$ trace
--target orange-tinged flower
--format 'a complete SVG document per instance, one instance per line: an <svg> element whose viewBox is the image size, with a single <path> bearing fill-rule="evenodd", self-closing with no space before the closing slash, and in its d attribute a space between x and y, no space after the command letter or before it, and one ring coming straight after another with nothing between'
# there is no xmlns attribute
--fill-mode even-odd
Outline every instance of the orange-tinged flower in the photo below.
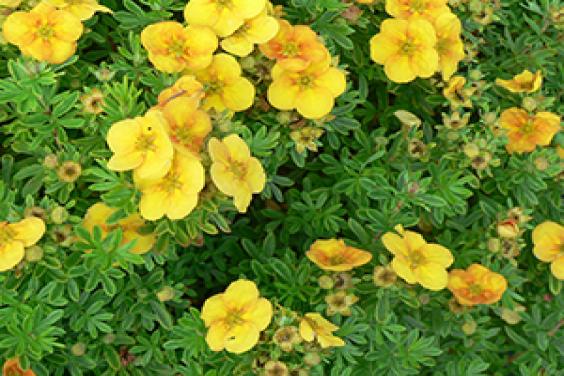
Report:
<svg viewBox="0 0 564 376"><path fill-rule="evenodd" d="M479 264L473 264L465 270L457 269L452 270L449 274L448 284L448 288L453 294L460 305L471 306L478 304L492 304L500 300L507 287L507 280L500 274L493 272L487 268Z"/></svg>
<svg viewBox="0 0 564 376"><path fill-rule="evenodd" d="M330 113L334 106L335 102L335 98L342 94L346 88L346 80L344 72L330 65L330 59L313 64L304 70L295 72L296 71L284 70L280 64L275 65L272 71L273 82L268 89L268 99L271 105L281 110L291 110L296 109L303 117L311 119L318 119Z"/></svg>
<svg viewBox="0 0 564 376"><path fill-rule="evenodd" d="M262 44L270 41L278 32L279 26L277 19L269 15L266 8L257 16L244 22L242 26L230 36L222 40L221 47L226 51L234 55L242 57L247 56L252 53L255 44Z"/></svg>
<svg viewBox="0 0 564 376"><path fill-rule="evenodd" d="M496 84L504 88L513 93L524 93L522 92L530 93L534 92L540 89L543 79L542 75L542 71L539 70L533 73L528 70L524 70L524 71L516 75L510 80L496 79Z"/></svg>
<svg viewBox="0 0 564 376"><path fill-rule="evenodd" d="M437 37L437 43L436 47L439 57L439 71L441 72L443 80L449 80L452 75L456 72L459 62L465 57L464 46L460 36L462 27L460 21L457 16L449 12L441 14L435 19L434 24Z"/></svg>
<svg viewBox="0 0 564 376"><path fill-rule="evenodd" d="M2 376L37 376L32 369L24 370L22 369L18 358L12 358L6 360L3 366L2 371Z"/></svg>
<svg viewBox="0 0 564 376"><path fill-rule="evenodd" d="M247 20L256 16L264 10L266 6L266 0L190 0L185 7L184 14L186 22L193 25L210 26L219 37L226 37L232 34Z"/></svg>
<svg viewBox="0 0 564 376"><path fill-rule="evenodd" d="M369 262L372 258L372 253L353 247L349 246L341 239L331 239L323 240L319 239L314 242L306 253L306 256L319 267L324 270L333 271L349 271L356 267L361 266Z"/></svg>
<svg viewBox="0 0 564 376"><path fill-rule="evenodd" d="M220 351L224 349L235 354L240 354L249 350L258 342L260 333L267 328L271 321L273 312L271 303L266 298L260 298L255 282L241 279L230 284L224 293L217 294L207 299L203 305L201 317L208 329L206 341L212 351Z"/></svg>
<svg viewBox="0 0 564 376"><path fill-rule="evenodd" d="M385 19L381 25L380 32L371 39L370 43L371 57L376 63L384 65L384 70L388 78L394 82L403 83L409 82L418 77L428 78L434 74L439 67L439 56L435 48L437 41L436 33L431 23L423 19L402 20L398 19Z"/></svg>
<svg viewBox="0 0 564 376"><path fill-rule="evenodd" d="M29 217L15 223L0 222L0 272L8 270L14 267L24 258L25 252L25 247L30 247L37 243L41 238L45 232L45 223L40 219L36 217Z"/></svg>
<svg viewBox="0 0 564 376"><path fill-rule="evenodd" d="M83 26L79 19L70 13L45 4L41 3L29 12L14 12L7 17L3 25L3 35L8 42L17 46L24 55L54 64L62 63L72 56L76 50L78 40L83 32Z"/></svg>
<svg viewBox="0 0 564 376"><path fill-rule="evenodd" d="M558 280L564 280L564 226L552 221L545 221L534 228L532 238L534 246L533 251L534 255L541 261L551 263L551 272Z"/></svg>
<svg viewBox="0 0 564 376"><path fill-rule="evenodd" d="M420 234L410 231L405 231L401 225L398 225L394 228L397 233L387 232L382 237L382 241L384 245L394 256L391 264L394 271L407 282L411 284L418 283L428 289L437 291L443 289L447 286L448 276L446 269L453 263L454 259L450 251L446 248L438 244L428 243L425 240Z"/></svg>
<svg viewBox="0 0 564 376"><path fill-rule="evenodd" d="M212 129L212 124L209 116L205 111L198 109L199 102L191 98L183 97L179 97L170 101L162 107L162 112L166 120L166 130L171 140L176 151L188 156L195 156L199 157L199 153L204 143L205 139Z"/></svg>
<svg viewBox="0 0 564 376"><path fill-rule="evenodd" d="M196 79L204 85L205 95L203 109L207 110L213 107L218 113L227 109L236 112L245 110L251 107L254 101L255 93L255 89L252 83L241 75L241 67L235 58L226 54L221 53L214 56L212 62L206 69L196 72Z"/></svg>
<svg viewBox="0 0 564 376"><path fill-rule="evenodd" d="M212 180L219 190L225 194L234 198L234 205L240 212L245 213L251 201L253 193L260 193L264 188L266 177L264 170L259 160L251 156L248 145L237 135L233 134L226 137L221 141L215 138L210 139L208 146L209 153L213 162L210 169L210 172Z"/></svg>
<svg viewBox="0 0 564 376"><path fill-rule="evenodd" d="M198 70L207 67L212 61L212 56L218 45L218 41L216 36L210 28L195 25L184 27L179 22L170 21L165 21L147 26L141 33L141 41L143 45L148 52L149 59L156 69L169 73L181 72L185 70Z"/></svg>
<svg viewBox="0 0 564 376"><path fill-rule="evenodd" d="M82 222L82 226L89 231L92 232L95 226L99 226L104 237L110 232L121 227L123 235L121 244L123 245L135 241L135 245L130 250L131 253L138 254L144 254L151 250L156 240L155 233L143 234L139 231L147 224L137 213L131 214L126 217L121 219L114 224L110 225L107 222L111 215L115 213L117 209L112 208L101 202L93 205L88 209Z"/></svg>
<svg viewBox="0 0 564 376"><path fill-rule="evenodd" d="M43 0L43 2L53 6L60 9L67 11L71 13L82 21L87 20L93 17L96 12L101 12L110 13L113 11L106 7L99 4L97 0Z"/></svg>
<svg viewBox="0 0 564 376"><path fill-rule="evenodd" d="M440 15L444 13L450 13L450 9L447 4L449 0L386 0L385 8L387 13L396 18L401 19L405 19L421 17L426 19L432 22Z"/></svg>
<svg viewBox="0 0 564 376"><path fill-rule="evenodd" d="M531 115L522 109L513 107L502 112L500 119L500 126L506 130L509 141L506 148L509 153L517 153L530 152L534 151L537 145L541 146L545 146L549 145L553 137L560 129L560 117L550 112L541 112Z"/></svg>
<svg viewBox="0 0 564 376"><path fill-rule="evenodd" d="M135 170L140 179L157 179L163 177L170 168L173 156L173 146L166 132L166 118L158 111L149 111L145 116L121 121L112 125L107 136L107 143L114 154L108 162L108 168L115 171Z"/></svg>
<svg viewBox="0 0 564 376"><path fill-rule="evenodd" d="M163 106L170 101L176 98L183 97L190 98L198 101L202 99L205 95L203 85L199 82L196 79L193 75L184 75L177 80L174 85L170 87L165 89L159 94L158 99L158 105Z"/></svg>
<svg viewBox="0 0 564 376"><path fill-rule="evenodd" d="M199 159L194 156L185 155L180 153L176 153L172 166L166 175L160 179L152 180L144 180L136 178L136 184L139 188L142 194L139 206L140 212L142 217L148 220L156 220L166 216L172 220L176 220L184 218L193 211L197 204L200 191L204 188L205 182L205 171Z"/></svg>
<svg viewBox="0 0 564 376"><path fill-rule="evenodd" d="M299 323L299 331L301 336L305 341L310 342L314 341L316 339L322 348L337 347L341 347L345 345L345 342L340 338L333 335L333 332L340 328L324 318L318 313L306 313Z"/></svg>
<svg viewBox="0 0 564 376"><path fill-rule="evenodd" d="M318 36L309 26L301 25L291 25L287 20L278 20L279 26L278 34L267 43L260 45L260 51L270 59L276 59L281 68L285 70L298 71L306 69L310 65L325 60L329 54L327 50L320 40Z"/></svg>

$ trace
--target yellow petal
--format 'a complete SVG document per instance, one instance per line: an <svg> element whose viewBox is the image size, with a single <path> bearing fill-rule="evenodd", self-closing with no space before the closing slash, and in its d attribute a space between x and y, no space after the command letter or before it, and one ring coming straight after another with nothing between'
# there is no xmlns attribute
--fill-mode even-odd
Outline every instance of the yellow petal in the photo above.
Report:
<svg viewBox="0 0 564 376"><path fill-rule="evenodd" d="M243 111L249 108L253 105L255 94L255 88L249 80L241 77L234 82L224 87L222 94L222 98L226 107L231 110L236 112Z"/></svg>
<svg viewBox="0 0 564 376"><path fill-rule="evenodd" d="M3 272L13 268L23 259L25 254L23 242L19 241L13 241L6 244L0 245L0 272Z"/></svg>
<svg viewBox="0 0 564 376"><path fill-rule="evenodd" d="M345 343L341 338L328 334L322 334L318 336L318 341L322 348L337 347L341 347L345 345Z"/></svg>
<svg viewBox="0 0 564 376"><path fill-rule="evenodd" d="M16 223L10 224L8 225L11 230L15 232L14 238L22 243L26 248L35 244L41 239L44 234L46 229L45 224L42 220L36 217L28 217Z"/></svg>
<svg viewBox="0 0 564 376"><path fill-rule="evenodd" d="M370 53L371 59L375 62L379 64L385 64L389 58L398 54L401 46L397 41L388 37L387 35L381 33L374 36L370 41Z"/></svg>
<svg viewBox="0 0 564 376"><path fill-rule="evenodd" d="M407 245L403 238L396 234L390 232L386 232L381 238L382 242L388 251L395 255L407 255L408 253Z"/></svg>
<svg viewBox="0 0 564 376"><path fill-rule="evenodd" d="M246 324L239 325L232 329L228 332L227 337L225 344L225 349L229 352L240 354L245 352L251 349L258 341L260 332L253 324L249 323L244 323Z"/></svg>
<svg viewBox="0 0 564 376"><path fill-rule="evenodd" d="M448 283L448 274L446 270L442 265L435 263L427 263L415 268L414 273L418 283L424 287L430 290L436 291L444 289Z"/></svg>
<svg viewBox="0 0 564 376"><path fill-rule="evenodd" d="M10 43L17 45L28 45L35 39L35 35L34 31L38 22L40 22L40 17L35 14L23 12L14 12L5 19L2 30L4 38Z"/></svg>
<svg viewBox="0 0 564 376"><path fill-rule="evenodd" d="M410 60L410 66L413 72L418 76L423 78L427 78L433 75L437 70L439 66L439 57L437 52L434 47L430 47L423 50L415 54Z"/></svg>
<svg viewBox="0 0 564 376"><path fill-rule="evenodd" d="M221 351L225 348L225 344L227 340L228 334L228 327L224 323L220 322L212 325L208 330L206 337L206 341L208 345L212 351Z"/></svg>
<svg viewBox="0 0 564 376"><path fill-rule="evenodd" d="M258 330L262 331L268 327L271 321L273 312L272 304L268 300L264 298L260 298L242 317L244 320L252 322Z"/></svg>
<svg viewBox="0 0 564 376"><path fill-rule="evenodd" d="M442 246L438 244L426 244L422 246L421 251L424 255L426 260L430 262L438 264L444 267L444 268L448 268L454 261L452 254L447 248Z"/></svg>
<svg viewBox="0 0 564 376"><path fill-rule="evenodd" d="M315 333L309 322L305 319L301 319L299 326L299 331L300 335L304 340L308 342L312 342L315 338Z"/></svg>
<svg viewBox="0 0 564 376"><path fill-rule="evenodd" d="M54 38L64 41L70 42L74 42L79 39L82 34L83 30L83 26L79 19L71 13L64 11L55 11L50 16L51 21L54 23L53 29L54 33Z"/></svg>
<svg viewBox="0 0 564 376"><path fill-rule="evenodd" d="M235 186L236 190L233 195L234 200L234 204L240 213L246 213L252 199L252 194L250 190L246 187L240 186Z"/></svg>
<svg viewBox="0 0 564 376"><path fill-rule="evenodd" d="M296 106L296 99L300 91L299 86L294 84L293 80L289 76L282 73L282 75L275 79L269 87L267 94L269 103L276 108L280 110L286 110L284 111L293 110Z"/></svg>
<svg viewBox="0 0 564 376"><path fill-rule="evenodd" d="M554 276L558 279L560 280L564 280L564 255L561 255L561 256L555 259L551 264L551 271Z"/></svg>
<svg viewBox="0 0 564 376"><path fill-rule="evenodd" d="M409 262L405 259L401 257L396 256L392 261L391 266L392 264L392 268L396 273L396 274L407 282L413 284L417 282L417 278L414 273L410 266Z"/></svg>
<svg viewBox="0 0 564 376"><path fill-rule="evenodd" d="M346 81L345 74L340 70L336 68L331 68L326 71L315 79L315 86L322 87L328 89L334 97L337 97L343 93L346 89Z"/></svg>
<svg viewBox="0 0 564 376"><path fill-rule="evenodd" d="M258 15L265 9L266 5L266 0L232 0L233 5L236 10L236 14L243 19L247 19L252 18Z"/></svg>
<svg viewBox="0 0 564 376"><path fill-rule="evenodd" d="M141 198L139 205L139 209L142 217L148 220L156 220L162 218L168 210L168 196L165 192L161 190L156 187L153 187L143 190Z"/></svg>
<svg viewBox="0 0 564 376"><path fill-rule="evenodd" d="M236 34L222 40L221 46L224 50L236 56L243 57L247 56L252 53L254 47L253 43L249 41L248 37L241 35L236 35Z"/></svg>
<svg viewBox="0 0 564 376"><path fill-rule="evenodd" d="M216 294L205 301L202 308L201 317L207 327L215 323L224 319L227 315L228 309L223 298L224 294Z"/></svg>
<svg viewBox="0 0 564 376"><path fill-rule="evenodd" d="M540 242L548 240L550 243L558 244L560 240L564 235L564 227L555 222L551 221L545 221L534 228L532 235L532 239L534 244L539 244Z"/></svg>
<svg viewBox="0 0 564 376"><path fill-rule="evenodd" d="M330 113L334 105L334 98L329 90L321 88L316 88L312 89L307 89L300 92L296 98L296 103L297 111L306 118L311 119L318 119Z"/></svg>
<svg viewBox="0 0 564 376"><path fill-rule="evenodd" d="M250 305L254 305L259 297L259 292L254 282L247 280L241 279L231 283L225 291L224 294L224 299L230 307L243 309Z"/></svg>
<svg viewBox="0 0 564 376"><path fill-rule="evenodd" d="M213 162L217 162L223 164L228 164L230 156L229 155L229 150L225 144L213 136L208 143L208 151Z"/></svg>
<svg viewBox="0 0 564 376"><path fill-rule="evenodd" d="M260 193L264 188L266 180L266 176L263 168L259 160L255 158L251 158L248 162L247 169L247 174L245 178L246 182L248 183L249 187L253 193Z"/></svg>
<svg viewBox="0 0 564 376"><path fill-rule="evenodd" d="M419 234L415 232L411 231L405 231L403 236L407 244L409 250L417 250L421 248L425 245L427 244L423 237Z"/></svg>
<svg viewBox="0 0 564 376"><path fill-rule="evenodd" d="M226 147L229 154L234 160L246 163L251 156L249 147L241 137L235 134L231 134L223 139L223 143Z"/></svg>
<svg viewBox="0 0 564 376"><path fill-rule="evenodd" d="M411 67L409 58L407 56L398 54L389 57L385 63L384 70L388 78L392 81L399 83L406 83L411 81L416 78L416 74Z"/></svg>
<svg viewBox="0 0 564 376"><path fill-rule="evenodd" d="M275 17L267 16L259 16L249 22L250 29L246 33L251 40L256 44L260 44L265 43L269 41L276 36L279 30L279 24Z"/></svg>
<svg viewBox="0 0 564 376"><path fill-rule="evenodd" d="M192 212L197 205L199 196L198 193L189 193L177 192L172 196L167 199L173 203L169 207L166 213L167 217L173 220L178 220L184 218Z"/></svg>

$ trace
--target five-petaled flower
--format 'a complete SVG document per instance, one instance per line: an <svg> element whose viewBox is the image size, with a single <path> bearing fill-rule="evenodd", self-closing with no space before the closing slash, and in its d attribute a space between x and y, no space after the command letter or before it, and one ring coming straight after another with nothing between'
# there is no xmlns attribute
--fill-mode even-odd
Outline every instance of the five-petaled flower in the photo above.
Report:
<svg viewBox="0 0 564 376"><path fill-rule="evenodd" d="M552 274L559 280L564 280L564 226L552 221L545 221L534 228L532 238L534 246L533 251L534 254L539 260L551 263L550 265Z"/></svg>
<svg viewBox="0 0 564 376"><path fill-rule="evenodd" d="M555 114L548 112L539 112L532 116L523 109L513 107L503 111L500 117L500 126L506 130L509 141L506 148L509 153L516 153L531 152L535 150L536 146L545 146L549 145L553 137L560 129L560 117Z"/></svg>
<svg viewBox="0 0 564 376"><path fill-rule="evenodd" d="M329 239L325 240L319 239L314 242L306 253L306 256L319 267L324 270L340 272L341 271L348 271L368 263L372 258L372 253L353 247L349 246L341 239Z"/></svg>
<svg viewBox="0 0 564 376"><path fill-rule="evenodd" d="M493 272L482 265L478 264L472 264L466 270L458 269L454 269L449 273L448 288L454 295L459 304L467 306L472 306L478 304L492 304L500 300L507 287L507 280L500 274Z"/></svg>
<svg viewBox="0 0 564 376"><path fill-rule="evenodd" d="M24 258L25 252L25 248L32 246L38 242L45 232L45 223L40 219L36 217L29 217L15 223L0 222L0 272L8 270L14 267Z"/></svg>
<svg viewBox="0 0 564 376"><path fill-rule="evenodd" d="M496 79L496 85L500 86L513 93L531 93L539 90L542 84L542 70L537 70L534 74L528 70L525 70L520 73L516 75L511 79L507 80L501 79Z"/></svg>
<svg viewBox="0 0 564 376"><path fill-rule="evenodd" d="M384 245L394 256L391 265L394 271L407 282L411 284L418 283L424 287L431 290L439 290L443 289L447 286L448 276L446 269L453 263L454 259L450 251L446 248L438 244L428 243L425 240L420 234L410 231L405 231L401 225L398 225L394 228L397 233L387 232L382 237L382 241Z"/></svg>
<svg viewBox="0 0 564 376"><path fill-rule="evenodd" d="M231 353L241 354L251 349L258 342L260 333L267 328L271 321L273 312L272 305L268 300L259 296L259 292L254 282L242 279L231 283L224 292L208 298L203 305L201 317L208 329L206 341L212 351L220 351L224 349Z"/></svg>
<svg viewBox="0 0 564 376"><path fill-rule="evenodd" d="M316 339L319 344L323 349L331 347L341 347L345 345L345 342L340 338L332 334L340 328L324 318L318 313L306 313L299 323L299 331L301 336L305 341L310 342L314 341Z"/></svg>

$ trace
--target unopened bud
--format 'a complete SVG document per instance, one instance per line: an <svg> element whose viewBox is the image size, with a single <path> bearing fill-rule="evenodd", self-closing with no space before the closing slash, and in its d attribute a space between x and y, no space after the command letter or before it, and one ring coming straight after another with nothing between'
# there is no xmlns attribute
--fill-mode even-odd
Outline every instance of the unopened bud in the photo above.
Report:
<svg viewBox="0 0 564 376"><path fill-rule="evenodd" d="M54 154L50 154L44 157L43 165L47 168L51 169L55 169L58 165L58 159L56 155Z"/></svg>
<svg viewBox="0 0 564 376"><path fill-rule="evenodd" d="M50 216L51 220L56 224L62 224L67 220L69 215L67 210L63 207L61 206L57 206L51 211Z"/></svg>
<svg viewBox="0 0 564 376"><path fill-rule="evenodd" d="M71 353L74 355L79 357L84 355L86 351L86 345L83 343L79 343L81 342L74 344L71 348Z"/></svg>
<svg viewBox="0 0 564 376"><path fill-rule="evenodd" d="M307 365L312 367L320 363L321 361L321 359L318 353L306 353L304 357L304 363Z"/></svg>
<svg viewBox="0 0 564 376"><path fill-rule="evenodd" d="M469 144L465 144L463 148L463 151L466 156L470 158L474 158L479 155L480 151L480 149L476 144L472 143L467 143Z"/></svg>
<svg viewBox="0 0 564 376"><path fill-rule="evenodd" d="M531 112L535 110L538 104L537 104L536 100L530 97L525 97L522 101L522 107L526 110Z"/></svg>
<svg viewBox="0 0 564 376"><path fill-rule="evenodd" d="M535 157L534 163L535 167L540 171L544 171L549 167L549 163L547 159L543 157L537 157L536 159Z"/></svg>
<svg viewBox="0 0 564 376"><path fill-rule="evenodd" d="M477 324L476 322L472 320L473 321L466 321L462 326L462 330L467 336L474 334L477 328Z"/></svg>
<svg viewBox="0 0 564 376"><path fill-rule="evenodd" d="M326 275L322 275L324 276L319 277L318 282L319 286L323 289L329 290L329 289L333 288L334 284L334 282L332 278Z"/></svg>
<svg viewBox="0 0 564 376"><path fill-rule="evenodd" d="M501 243L500 239L496 238L490 238L487 243L487 247L489 251L495 253L500 251L501 247Z"/></svg>
<svg viewBox="0 0 564 376"><path fill-rule="evenodd" d="M159 301L164 302L168 301L173 299L175 295L175 290L169 286L165 286L156 294Z"/></svg>

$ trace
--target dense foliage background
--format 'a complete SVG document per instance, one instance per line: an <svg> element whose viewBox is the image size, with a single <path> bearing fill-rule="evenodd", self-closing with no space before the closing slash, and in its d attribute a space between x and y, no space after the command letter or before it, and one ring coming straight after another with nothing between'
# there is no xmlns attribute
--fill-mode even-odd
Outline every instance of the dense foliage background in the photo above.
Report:
<svg viewBox="0 0 564 376"><path fill-rule="evenodd" d="M525 105L562 114L564 69L562 3L550 0L512 1L451 0L450 6L462 21L467 55L456 73L466 78L471 89L468 125L456 128L445 122L453 112L441 91L445 85L438 76L402 85L389 82L380 66L370 61L368 42L387 16L380 0L369 6L336 0L296 0L272 2L284 6L285 17L293 24L308 24L319 34L347 74L347 92L338 99L333 115L318 122L325 132L317 142L318 150L299 153L290 133L308 120L271 108L265 98L266 59L256 54L241 60L245 74L258 88L254 107L232 118L214 119L214 126L242 135L265 168L268 185L246 214L236 213L227 199L215 196L183 221L158 220L153 226L159 237L155 250L143 256L128 254L115 234L102 241L76 228L89 206L100 200L129 212L136 204L137 194L128 175L111 172L104 166L111 154L104 139L109 127L118 121L140 115L156 103L156 96L179 76L155 71L140 43L140 32L149 24L168 19L181 21L185 0L101 0L114 14L99 13L88 21L76 55L64 64L50 65L23 58L15 46L1 45L0 70L0 220L16 220L32 210L44 217L49 229L41 242L43 257L22 263L13 271L0 273L0 361L17 356L38 375L233 375L262 374L267 360L280 358L293 369L316 375L559 375L564 367L564 301L561 284L531 252L530 228L547 219L561 223L562 164L554 147L539 148L530 154L508 154L504 148L506 140L495 128L501 110L522 104L524 96L513 94L494 84L496 78L509 78L525 69L543 71L543 90L528 96ZM209 351L199 311L204 300L240 277L255 281L263 296L291 312L325 312L325 293L317 281L323 272L303 256L314 239L344 237L348 243L374 253L373 261L354 272L354 292L359 298L350 317L332 316L347 346L322 351L320 364L304 356L318 350L283 353L269 341L242 355ZM399 282L387 289L373 284L372 267L389 262L391 256L380 241L381 235L400 223L451 249L457 269L480 262L506 276L509 286L500 303L460 310L452 304L450 291L433 292ZM497 236L496 226L514 206L530 217L518 239L509 243ZM55 155L58 161L74 161L82 166L77 181L64 182L48 162ZM95 88L102 90L106 106L100 115L86 113L79 97ZM420 125L403 124L393 113L405 109L420 118ZM464 151L469 142L478 145L481 159L471 158ZM551 144L564 146L561 134ZM289 320L280 312L274 320Z"/></svg>

